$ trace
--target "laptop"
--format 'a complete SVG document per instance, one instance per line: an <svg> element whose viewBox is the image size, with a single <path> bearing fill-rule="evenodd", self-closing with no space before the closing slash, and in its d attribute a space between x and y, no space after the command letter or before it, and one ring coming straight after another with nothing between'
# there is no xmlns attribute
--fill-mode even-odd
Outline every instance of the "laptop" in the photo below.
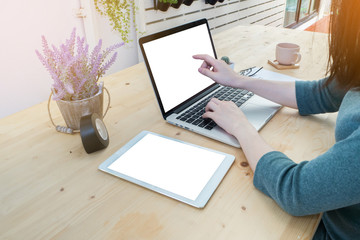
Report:
<svg viewBox="0 0 360 240"><path fill-rule="evenodd" d="M226 132L210 119L204 119L201 117L208 101L213 97L227 101L233 101L244 113L248 119L257 130L261 129L279 109L281 106L245 90L222 86L199 73L198 69L203 62L192 58L194 54L207 54L217 58L213 42L208 23L206 19L201 19L196 21L157 33L146 36L139 39L139 43L147 69L163 118L169 123L219 141L235 147L241 147L236 138Z"/></svg>

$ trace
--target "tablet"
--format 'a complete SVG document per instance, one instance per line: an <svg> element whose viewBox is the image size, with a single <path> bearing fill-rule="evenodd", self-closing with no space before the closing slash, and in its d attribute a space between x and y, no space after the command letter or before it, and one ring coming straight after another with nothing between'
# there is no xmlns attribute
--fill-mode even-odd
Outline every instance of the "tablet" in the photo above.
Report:
<svg viewBox="0 0 360 240"><path fill-rule="evenodd" d="M159 193L198 208L203 208L206 204L224 177L234 161L235 157L231 155L185 142L147 131L143 131L116 152L99 166L100 170Z"/></svg>

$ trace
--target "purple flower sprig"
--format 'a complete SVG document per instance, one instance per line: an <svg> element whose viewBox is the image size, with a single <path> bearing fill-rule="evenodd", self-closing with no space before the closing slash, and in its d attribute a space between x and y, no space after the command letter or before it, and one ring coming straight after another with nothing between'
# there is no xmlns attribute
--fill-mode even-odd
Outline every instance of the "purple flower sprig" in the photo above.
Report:
<svg viewBox="0 0 360 240"><path fill-rule="evenodd" d="M117 51L111 55L112 52L124 45L124 43L115 44L109 47L105 50L101 50L102 44L101 38L98 43L89 55L89 45L85 42L85 38L76 37L76 29L74 28L69 39L58 47L52 45L50 49L48 42L43 35L42 38L43 56L38 50L35 51L42 64L43 64L50 74L54 82L52 86L54 96L53 100L68 100L66 101L79 100L93 96L98 92L99 88L97 82L111 66L115 62L117 55Z"/></svg>

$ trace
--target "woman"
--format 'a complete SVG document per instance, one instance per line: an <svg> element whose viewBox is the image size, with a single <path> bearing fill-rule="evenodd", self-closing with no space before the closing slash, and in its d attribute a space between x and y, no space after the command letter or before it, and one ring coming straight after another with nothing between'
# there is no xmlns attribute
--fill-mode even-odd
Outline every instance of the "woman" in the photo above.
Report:
<svg viewBox="0 0 360 240"><path fill-rule="evenodd" d="M297 216L315 214L323 212L322 220L315 234L314 239L360 239L360 2L356 0L333 0L329 44L330 42L330 52L328 68L329 77L318 81L279 82L248 78L235 73L222 62L207 55L197 55L193 57L204 61L198 71L211 78L216 82L225 85L249 90L256 94L288 107L297 108L302 115L339 111L335 131L336 144L325 153L310 161L306 161L296 164L283 153L276 151L263 140L234 103L212 99L206 107L203 117L212 119L223 129L237 138L254 173L254 186L272 198L285 210L291 214Z"/></svg>

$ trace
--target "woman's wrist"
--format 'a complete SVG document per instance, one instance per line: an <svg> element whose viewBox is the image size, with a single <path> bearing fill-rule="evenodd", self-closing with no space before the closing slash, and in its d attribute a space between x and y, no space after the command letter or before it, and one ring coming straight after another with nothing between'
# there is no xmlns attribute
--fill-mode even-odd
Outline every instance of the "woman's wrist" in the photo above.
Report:
<svg viewBox="0 0 360 240"><path fill-rule="evenodd" d="M252 134L257 133L256 129L246 120L247 121L239 121L234 125L233 130L233 135L239 142L241 145L241 142L246 141L246 136L249 134L253 135Z"/></svg>
<svg viewBox="0 0 360 240"><path fill-rule="evenodd" d="M252 78L246 76L238 75L237 75L235 80L234 81L234 87L237 88L249 90L249 82L253 80Z"/></svg>
<svg viewBox="0 0 360 240"><path fill-rule="evenodd" d="M246 124L244 123L241 127L237 128L236 132L234 136L236 137L240 144L244 153L253 172L255 172L256 167L258 162L261 158L264 155L269 152L274 151L274 150L271 146L267 144L257 131L250 123Z"/></svg>

